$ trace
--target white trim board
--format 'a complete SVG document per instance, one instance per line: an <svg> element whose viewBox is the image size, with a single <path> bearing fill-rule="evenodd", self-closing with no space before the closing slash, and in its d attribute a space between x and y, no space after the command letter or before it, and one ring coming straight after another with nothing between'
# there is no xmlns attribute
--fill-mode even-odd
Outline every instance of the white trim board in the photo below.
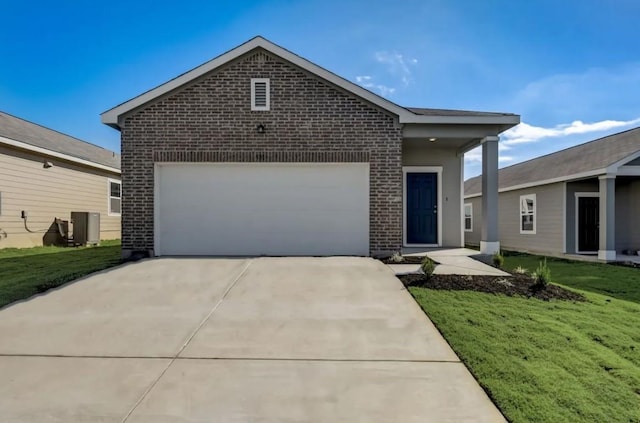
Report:
<svg viewBox="0 0 640 423"><path fill-rule="evenodd" d="M519 230L520 235L537 235L537 223L538 219L537 208L537 193L530 193L528 194L523 194L519 196L519 205L518 210L519 216L518 220ZM533 198L533 210L532 215L533 219L533 230L522 230L522 217L524 216L522 213L522 202L523 198L525 199L529 198Z"/></svg>
<svg viewBox="0 0 640 423"><path fill-rule="evenodd" d="M121 116L174 90L227 63L257 48L261 48L339 87L360 97L369 102L398 116L400 123L438 123L461 124L505 124L514 126L520 123L520 117L516 115L493 115L489 116L467 115L454 116L418 115L364 88L337 75L261 37L257 36L235 48L175 78L113 108L102 113L101 118L103 123L113 127L119 130Z"/></svg>
<svg viewBox="0 0 640 423"><path fill-rule="evenodd" d="M109 166L103 165L84 159L79 158L66 154L47 149L42 147L34 146L30 144L8 138L0 136L0 144L4 144L24 150L61 159L71 162L119 174L121 173L120 169L114 168Z"/></svg>
<svg viewBox="0 0 640 423"><path fill-rule="evenodd" d="M599 250L589 251L579 251L579 198L584 197L595 197L600 198L600 192L574 192L575 202L575 208L574 212L575 226L575 244L574 248L577 254L597 254Z"/></svg>
<svg viewBox="0 0 640 423"><path fill-rule="evenodd" d="M464 232L473 232L473 203L464 203L463 206L463 224ZM466 206L470 206L471 211L470 218L471 225L470 229L466 229Z"/></svg>
<svg viewBox="0 0 640 423"><path fill-rule="evenodd" d="M403 166L402 170L403 172L403 213L402 217L403 223L403 247L442 247L442 178L443 166ZM436 173L437 179L437 212L438 210L437 223L438 227L437 240L437 244L407 244L407 224L406 215L407 211L406 207L407 199L407 184L406 182L408 173Z"/></svg>
<svg viewBox="0 0 640 423"><path fill-rule="evenodd" d="M122 208L122 181L118 179L111 178L107 178L107 216L121 216ZM111 183L116 183L120 185L120 213L115 213L111 211Z"/></svg>

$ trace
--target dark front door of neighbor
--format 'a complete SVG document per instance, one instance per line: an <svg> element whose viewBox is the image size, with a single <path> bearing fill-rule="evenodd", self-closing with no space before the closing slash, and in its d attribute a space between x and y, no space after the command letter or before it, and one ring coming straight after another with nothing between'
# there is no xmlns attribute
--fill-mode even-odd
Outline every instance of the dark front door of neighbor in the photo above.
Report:
<svg viewBox="0 0 640 423"><path fill-rule="evenodd" d="M593 252L599 249L599 197L578 197L578 252Z"/></svg>
<svg viewBox="0 0 640 423"><path fill-rule="evenodd" d="M437 223L437 199L438 195L437 190L437 173L408 173L406 180L406 191L407 195L406 202L406 214L407 229L406 240L408 244L437 244L438 240L437 235L438 230Z"/></svg>

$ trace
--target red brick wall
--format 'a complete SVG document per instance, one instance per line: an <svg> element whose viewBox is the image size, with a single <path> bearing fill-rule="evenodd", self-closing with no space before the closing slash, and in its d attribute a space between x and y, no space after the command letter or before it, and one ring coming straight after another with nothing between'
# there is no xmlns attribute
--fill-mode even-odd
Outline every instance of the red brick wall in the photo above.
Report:
<svg viewBox="0 0 640 423"><path fill-rule="evenodd" d="M401 222L402 212L401 129L396 117L278 58L259 50L255 51L128 115L122 129L122 173L123 187L122 224L122 246L124 252L152 250L154 241L153 231L154 161L239 162L253 161L264 162L370 162L370 251L397 251L401 248L402 231ZM251 111L250 78L270 78L271 111ZM257 133L256 126L261 123L267 128L264 134Z"/></svg>

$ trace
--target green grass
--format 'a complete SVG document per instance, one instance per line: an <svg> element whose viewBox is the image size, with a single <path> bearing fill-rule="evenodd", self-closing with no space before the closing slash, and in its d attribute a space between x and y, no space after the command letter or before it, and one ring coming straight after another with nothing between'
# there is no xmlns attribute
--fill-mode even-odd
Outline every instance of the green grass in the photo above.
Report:
<svg viewBox="0 0 640 423"><path fill-rule="evenodd" d="M555 301L545 302L540 300L464 291L441 291L410 287L411 292L451 345L509 420L513 422L615 422L640 423L640 337L639 270L608 265L564 261L549 259L552 280L583 291L589 301L582 303ZM509 269L521 265L533 271L540 257L520 255L506 257L505 268Z"/></svg>
<svg viewBox="0 0 640 423"><path fill-rule="evenodd" d="M553 282L569 287L601 294L624 300L640 303L640 269L636 269L627 267L588 262L579 262L548 257L547 262L551 272ZM507 253L506 258L505 269L511 270L519 265L525 267L531 272L535 270L539 262L545 257L516 253Z"/></svg>
<svg viewBox="0 0 640 423"><path fill-rule="evenodd" d="M96 247L75 248L53 247L40 247L20 249L0 249L0 307L18 300L27 298L37 293L42 292L91 273L111 267L120 263L120 240L113 241L102 241L100 246Z"/></svg>

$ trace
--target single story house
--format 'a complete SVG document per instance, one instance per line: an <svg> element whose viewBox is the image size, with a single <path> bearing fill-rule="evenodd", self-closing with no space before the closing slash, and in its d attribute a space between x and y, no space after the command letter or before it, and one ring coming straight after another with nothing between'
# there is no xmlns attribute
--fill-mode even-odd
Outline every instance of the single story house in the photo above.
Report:
<svg viewBox="0 0 640 423"><path fill-rule="evenodd" d="M120 157L116 153L0 111L0 248L15 247L27 247L65 243L73 227L62 223L71 221L71 212L92 212L100 214L100 239L116 239L120 237L120 210L121 206L120 175Z"/></svg>
<svg viewBox="0 0 640 423"><path fill-rule="evenodd" d="M463 153L481 144L485 151L485 183L497 193L497 135L519 123L519 116L511 114L401 107L261 37L257 37L163 84L101 114L102 122L121 131L123 186L122 229L123 255L143 251L151 255L355 255L386 254L413 246L463 246L462 207ZM497 248L497 220L490 216L483 246Z"/></svg>
<svg viewBox="0 0 640 423"><path fill-rule="evenodd" d="M499 238L502 246L507 249L554 254L597 254L599 259L609 261L616 260L616 255L631 250L640 250L640 226L637 222L640 211L640 127L579 145L499 170ZM480 223L483 218L481 176L465 181L465 241L470 244L479 244L481 237Z"/></svg>

